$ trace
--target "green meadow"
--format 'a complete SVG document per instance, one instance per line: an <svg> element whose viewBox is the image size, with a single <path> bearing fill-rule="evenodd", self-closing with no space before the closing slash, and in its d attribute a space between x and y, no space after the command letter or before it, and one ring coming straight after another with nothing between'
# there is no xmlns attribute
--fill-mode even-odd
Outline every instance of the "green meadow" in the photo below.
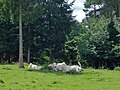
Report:
<svg viewBox="0 0 120 90"><path fill-rule="evenodd" d="M103 70L97 69L99 70L91 69L84 69L81 73L75 74L65 73L61 72L57 72L45 70L40 71L30 70L26 67L28 67L28 64L25 64L25 68L23 69L19 69L17 64L12 64L14 65L0 65L0 90L120 90L120 71L110 70Z"/></svg>

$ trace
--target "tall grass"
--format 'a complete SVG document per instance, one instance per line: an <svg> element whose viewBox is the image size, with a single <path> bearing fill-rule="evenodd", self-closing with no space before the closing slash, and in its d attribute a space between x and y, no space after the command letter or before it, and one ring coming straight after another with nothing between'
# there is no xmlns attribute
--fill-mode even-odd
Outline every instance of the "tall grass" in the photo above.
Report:
<svg viewBox="0 0 120 90"><path fill-rule="evenodd" d="M26 63L24 69L19 69L17 64L13 65L0 65L0 90L120 90L120 71L102 70L89 69L85 69L81 72L83 73L75 74L74 74L59 72L55 72L46 70L40 71L31 70L27 69L28 65Z"/></svg>

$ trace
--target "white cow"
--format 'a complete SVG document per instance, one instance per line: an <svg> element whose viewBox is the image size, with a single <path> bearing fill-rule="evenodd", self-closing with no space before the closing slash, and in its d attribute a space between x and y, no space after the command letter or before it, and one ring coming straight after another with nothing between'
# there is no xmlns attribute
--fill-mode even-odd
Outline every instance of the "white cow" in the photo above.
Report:
<svg viewBox="0 0 120 90"><path fill-rule="evenodd" d="M77 73L81 71L82 68L80 66L74 65L72 66L70 66L70 70L74 72L78 72Z"/></svg>
<svg viewBox="0 0 120 90"><path fill-rule="evenodd" d="M28 68L33 69L40 70L44 67L41 66L38 66L34 64L30 63L28 67Z"/></svg>
<svg viewBox="0 0 120 90"><path fill-rule="evenodd" d="M79 66L75 65L70 66L68 65L64 65L63 68L63 72L76 72L78 73L83 69Z"/></svg>
<svg viewBox="0 0 120 90"><path fill-rule="evenodd" d="M28 67L29 68L33 69L37 69L37 65L30 63Z"/></svg>
<svg viewBox="0 0 120 90"><path fill-rule="evenodd" d="M56 68L56 69L62 71L60 70L64 70L63 69L66 64L67 63L63 62L61 63L57 63Z"/></svg>
<svg viewBox="0 0 120 90"><path fill-rule="evenodd" d="M48 68L52 70L57 71L70 72L77 72L78 73L82 70L80 62L78 67L78 65L74 65L70 66L68 65L64 62L60 63L56 63L50 64L49 63Z"/></svg>
<svg viewBox="0 0 120 90"><path fill-rule="evenodd" d="M57 71L56 66L58 64L54 63L53 64L49 64L48 67L48 69L52 70Z"/></svg>

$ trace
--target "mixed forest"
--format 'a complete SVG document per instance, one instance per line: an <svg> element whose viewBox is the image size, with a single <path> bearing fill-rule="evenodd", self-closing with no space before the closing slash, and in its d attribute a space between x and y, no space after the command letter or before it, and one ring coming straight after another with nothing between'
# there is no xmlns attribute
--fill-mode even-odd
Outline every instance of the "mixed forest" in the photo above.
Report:
<svg viewBox="0 0 120 90"><path fill-rule="evenodd" d="M120 0L86 0L83 11L86 13L86 17L80 22L76 21L75 16L71 15L74 10L72 7L75 1L68 3L69 0L0 0L0 64L6 63L10 63L19 62L19 67L22 68L24 67L24 62L30 63L31 62L43 64L51 63L56 62L65 62L68 64L73 64L76 62L80 61L83 67L103 68L108 69L113 69L118 66L120 66Z"/></svg>

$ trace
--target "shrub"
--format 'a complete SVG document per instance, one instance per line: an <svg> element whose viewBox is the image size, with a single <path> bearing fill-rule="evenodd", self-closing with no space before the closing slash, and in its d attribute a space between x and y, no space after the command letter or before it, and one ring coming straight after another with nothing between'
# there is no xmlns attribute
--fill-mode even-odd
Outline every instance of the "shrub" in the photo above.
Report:
<svg viewBox="0 0 120 90"><path fill-rule="evenodd" d="M115 67L114 70L120 71L120 67L118 66L119 67Z"/></svg>

